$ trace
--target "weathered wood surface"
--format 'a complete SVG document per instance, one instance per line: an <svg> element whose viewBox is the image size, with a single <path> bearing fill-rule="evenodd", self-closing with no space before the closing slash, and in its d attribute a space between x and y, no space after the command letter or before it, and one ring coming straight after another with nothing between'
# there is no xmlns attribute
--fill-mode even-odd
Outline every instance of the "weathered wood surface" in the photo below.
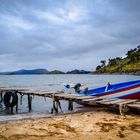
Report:
<svg viewBox="0 0 140 140"><path fill-rule="evenodd" d="M128 107L138 109L140 109L140 101L139 101L132 103L128 104Z"/></svg>
<svg viewBox="0 0 140 140"><path fill-rule="evenodd" d="M128 100L124 99L125 100L119 103L117 103L117 105L126 104L137 102L139 100L130 100L132 99Z"/></svg>
<svg viewBox="0 0 140 140"><path fill-rule="evenodd" d="M4 92L5 91L25 91L30 89L20 88L8 88L0 87L0 91Z"/></svg>
<svg viewBox="0 0 140 140"><path fill-rule="evenodd" d="M138 101L139 100L135 100L127 99L128 100L124 99L118 99L114 100L116 99L113 100L109 99L111 100L106 101L108 100L103 101L105 100L97 101L97 103L108 105L115 105L126 104Z"/></svg>
<svg viewBox="0 0 140 140"><path fill-rule="evenodd" d="M92 98L88 99L83 99L84 102L93 102L91 101L95 102L93 101L103 100L105 98L102 97L92 96Z"/></svg>
<svg viewBox="0 0 140 140"><path fill-rule="evenodd" d="M53 99L54 98L58 99L59 100L77 101L82 101L82 102L87 104L88 103L96 103L106 105L117 105L128 104L128 106L134 108L139 108L140 110L140 100L121 99L113 98L110 99L102 97L92 96L83 95L73 94L68 94L61 92L46 91L36 90L32 90L20 88L6 88L2 87L2 89L0 86L0 92L2 97L2 94L8 91L12 91L11 92L15 91L22 95L28 95L28 103L29 109L30 111L32 107L31 106L31 101L30 97L31 95L34 96L48 97Z"/></svg>
<svg viewBox="0 0 140 140"><path fill-rule="evenodd" d="M128 107L138 109L140 109L140 104L136 104L138 103L134 104L136 103L132 104L128 104Z"/></svg>

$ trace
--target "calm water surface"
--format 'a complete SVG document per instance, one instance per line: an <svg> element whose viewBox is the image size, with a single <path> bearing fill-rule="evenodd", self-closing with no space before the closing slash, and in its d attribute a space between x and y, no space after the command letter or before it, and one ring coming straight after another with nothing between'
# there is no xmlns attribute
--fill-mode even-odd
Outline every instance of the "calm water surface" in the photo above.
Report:
<svg viewBox="0 0 140 140"><path fill-rule="evenodd" d="M63 90L63 84L66 83L80 83L85 87L94 88L106 85L109 82L113 84L113 83L122 82L133 80L139 80L140 78L140 76L128 75L1 75L0 78L0 87L25 88L33 89L48 90L55 91L59 91ZM33 108L32 112L28 113L27 103L27 99L26 95L25 98L23 95L23 103L21 106L19 103L19 114L17 115L7 115L5 116L3 103L1 104L2 106L0 109L0 121L4 120L20 118L32 117L33 116L44 115L49 114L52 106L52 102L51 99L46 99L46 100L42 97L34 97L33 102ZM62 101L62 107L64 112L68 112L67 109L67 102ZM78 110L78 105L75 104L75 111ZM21 115L22 113L22 117Z"/></svg>
<svg viewBox="0 0 140 140"><path fill-rule="evenodd" d="M132 80L140 79L140 76L126 75L1 75L0 78L0 86L9 87L15 87L26 88L39 89L56 90L62 90L63 88L63 83L81 83L85 86L92 87L98 87L104 85L108 82L112 83L121 82Z"/></svg>

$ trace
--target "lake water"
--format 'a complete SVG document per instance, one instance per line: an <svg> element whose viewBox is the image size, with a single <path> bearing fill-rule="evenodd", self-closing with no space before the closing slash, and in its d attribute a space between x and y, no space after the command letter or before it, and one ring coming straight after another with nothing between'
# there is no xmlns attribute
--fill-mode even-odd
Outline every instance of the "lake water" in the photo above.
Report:
<svg viewBox="0 0 140 140"><path fill-rule="evenodd" d="M84 87L94 88L106 85L109 82L113 84L113 83L129 81L134 80L139 80L140 78L140 76L128 75L80 75L67 75L63 74L61 75L1 75L0 78L0 87L4 87L21 88L37 89L42 90L57 91L61 91L64 89L63 86L64 83L81 83L83 86ZM50 111L52 106L52 102L51 99L46 99L46 100L42 97L34 97L33 100L33 107L32 112L29 113L28 111L27 102L27 97L25 96L23 96L23 103L21 106L19 103L19 113L14 115L6 115L4 112L4 106L2 102L1 106L2 104L2 107L0 107L0 121L7 120L15 119L19 118L24 118L42 116L50 115ZM62 101L62 108L65 113L67 113L67 102ZM75 104L75 111L79 110L79 105Z"/></svg>

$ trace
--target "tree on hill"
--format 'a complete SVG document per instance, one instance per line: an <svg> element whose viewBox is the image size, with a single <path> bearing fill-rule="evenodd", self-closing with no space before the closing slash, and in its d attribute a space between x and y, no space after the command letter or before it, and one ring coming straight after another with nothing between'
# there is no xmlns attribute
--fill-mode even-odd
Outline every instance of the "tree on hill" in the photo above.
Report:
<svg viewBox="0 0 140 140"><path fill-rule="evenodd" d="M130 59L129 63L130 61L130 63L135 62L139 60L140 60L140 45L137 46L137 47L128 51L126 55L128 56L126 57Z"/></svg>
<svg viewBox="0 0 140 140"><path fill-rule="evenodd" d="M100 70L102 68L99 64L96 68L96 71Z"/></svg>
<svg viewBox="0 0 140 140"><path fill-rule="evenodd" d="M106 60L101 60L100 63L101 63L101 67L104 67L106 64Z"/></svg>
<svg viewBox="0 0 140 140"><path fill-rule="evenodd" d="M109 59L108 64L110 66L114 66L118 64L118 62L123 58L119 57L115 57L117 58Z"/></svg>
<svg viewBox="0 0 140 140"><path fill-rule="evenodd" d="M95 74L96 73L118 73L116 72L123 73L140 73L140 46L139 44L136 48L132 49L131 49L126 53L126 57L124 58L120 57L112 58L109 59L107 65L105 60L102 60L100 61L101 65L98 65L96 68Z"/></svg>
<svg viewBox="0 0 140 140"><path fill-rule="evenodd" d="M136 48L130 50L126 53L127 57L129 57L138 49Z"/></svg>

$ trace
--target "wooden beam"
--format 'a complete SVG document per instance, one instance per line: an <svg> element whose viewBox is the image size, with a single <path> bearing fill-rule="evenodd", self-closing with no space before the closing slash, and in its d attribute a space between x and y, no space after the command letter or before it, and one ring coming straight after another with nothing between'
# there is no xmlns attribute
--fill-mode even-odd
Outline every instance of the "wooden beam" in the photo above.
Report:
<svg viewBox="0 0 140 140"><path fill-rule="evenodd" d="M3 94L4 93L0 92L0 102L4 101L3 100Z"/></svg>
<svg viewBox="0 0 140 140"><path fill-rule="evenodd" d="M118 104L116 105L125 104L133 103L139 100L133 100L129 99L131 100L125 99L125 101L120 102L115 104Z"/></svg>
<svg viewBox="0 0 140 140"><path fill-rule="evenodd" d="M18 97L17 99L16 110L17 113L18 111Z"/></svg>
<svg viewBox="0 0 140 140"><path fill-rule="evenodd" d="M140 109L140 104L134 103L132 104L128 104L128 107L138 109Z"/></svg>
<svg viewBox="0 0 140 140"><path fill-rule="evenodd" d="M72 111L73 109L73 102L74 101L70 100L68 102L68 110Z"/></svg>
<svg viewBox="0 0 140 140"><path fill-rule="evenodd" d="M32 98L30 94L28 94L28 103L29 113L32 109Z"/></svg>

